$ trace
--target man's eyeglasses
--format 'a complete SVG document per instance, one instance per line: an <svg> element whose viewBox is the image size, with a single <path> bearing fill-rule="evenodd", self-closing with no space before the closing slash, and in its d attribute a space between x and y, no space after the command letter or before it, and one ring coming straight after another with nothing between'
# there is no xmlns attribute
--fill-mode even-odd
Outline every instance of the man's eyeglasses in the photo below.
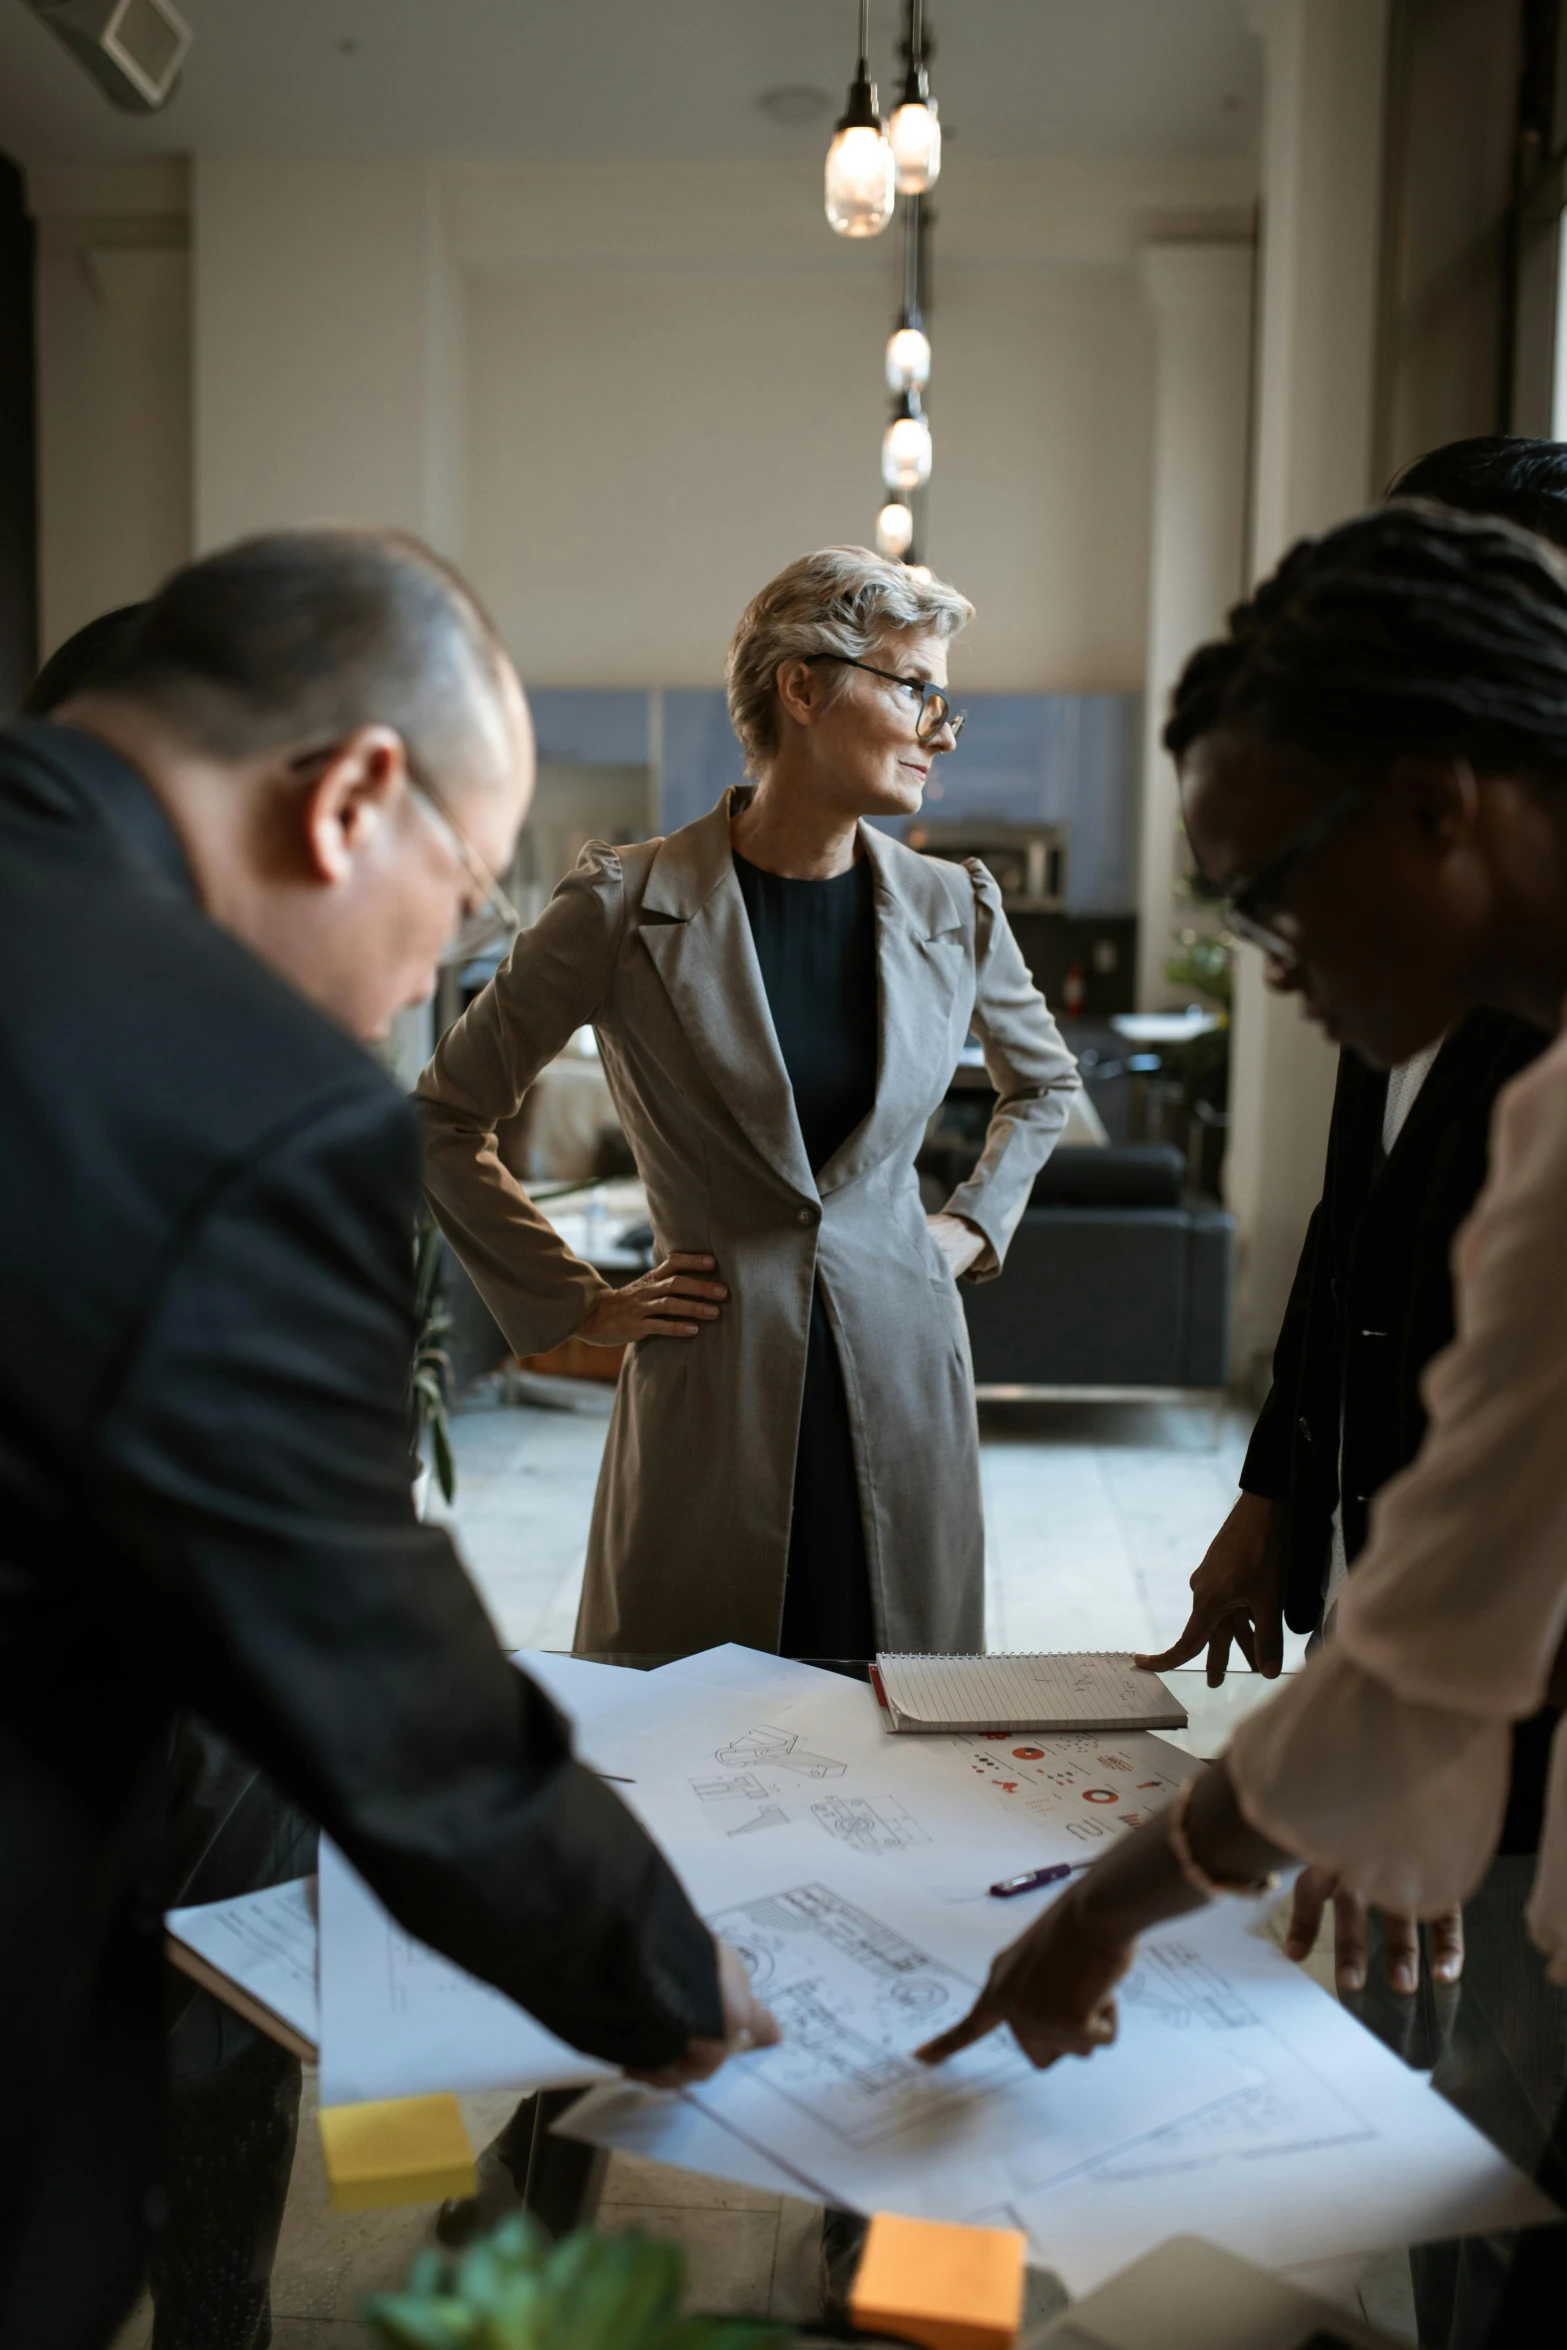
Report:
<svg viewBox="0 0 1567 2350"><path fill-rule="evenodd" d="M1221 886L1199 872L1193 883L1197 894L1222 905L1227 926L1287 970L1299 961L1300 943L1299 927L1287 904L1288 886L1301 866L1313 856L1368 802L1365 790L1358 785L1335 797L1291 832L1266 860L1248 875Z"/></svg>
<svg viewBox="0 0 1567 2350"><path fill-rule="evenodd" d="M467 876L477 900L464 915L439 959L443 965L464 965L520 932L523 920L501 883L465 836L405 741L402 748L410 795L426 823ZM334 742L297 755L289 762L293 771L303 773L330 756L337 746Z"/></svg>
<svg viewBox="0 0 1567 2350"><path fill-rule="evenodd" d="M439 958L443 965L464 965L516 935L523 928L522 918L505 889L456 824L432 786L409 757L404 747L410 794L429 825L463 869L478 895L478 903L465 915Z"/></svg>
<svg viewBox="0 0 1567 2350"><path fill-rule="evenodd" d="M892 683L918 699L919 708L915 720L915 740L927 746L944 727L950 731L955 741L965 725L966 712L952 709L945 691L927 680L899 675L867 663L830 652L805 657L808 665L831 661L855 668Z"/></svg>

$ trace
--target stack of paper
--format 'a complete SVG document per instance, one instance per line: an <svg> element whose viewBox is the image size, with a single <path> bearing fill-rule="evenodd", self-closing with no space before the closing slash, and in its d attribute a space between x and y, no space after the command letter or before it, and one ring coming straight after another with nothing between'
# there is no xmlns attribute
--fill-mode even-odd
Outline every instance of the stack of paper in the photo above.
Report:
<svg viewBox="0 0 1567 2350"><path fill-rule="evenodd" d="M648 1675L561 1658L523 1659L577 1721L581 1747L660 1838L713 1930L739 1948L786 2035L681 2098L637 2090L555 2039L513 2004L404 1935L336 1853L322 1850L320 2001L323 2102L388 2098L448 2089L596 2082L568 2119L572 2134L718 2175L857 2208L1022 2227L1038 2260L1082 2291L1170 2233L1191 2228L1280 2268L1360 2255L1400 2242L1543 2220L1552 2208L1450 2108L1257 1933L1250 1908L1229 1902L1147 1939L1120 1993L1121 2033L1114 2049L1037 2074L999 2034L933 2074L913 2061L913 2048L967 2012L994 1955L1054 1893L1003 1904L986 1897L989 1881L1040 1861L1081 1858L1170 1799L1189 1761L1144 1733L894 1735L864 1684L773 1658L724 1649ZM181 1919L180 1931L254 1977L254 1996L302 2016L299 1897L282 1888L267 1919Z"/></svg>

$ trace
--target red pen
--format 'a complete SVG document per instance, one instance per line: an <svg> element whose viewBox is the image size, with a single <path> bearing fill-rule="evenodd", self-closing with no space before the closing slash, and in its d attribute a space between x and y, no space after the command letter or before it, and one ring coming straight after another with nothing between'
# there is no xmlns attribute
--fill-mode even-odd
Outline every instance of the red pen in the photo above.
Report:
<svg viewBox="0 0 1567 2350"><path fill-rule="evenodd" d="M1059 1882L1093 1864L1085 1862L1077 1864L1058 1864L1023 1873L991 1884L987 1889L990 1896L1005 1899Z"/></svg>

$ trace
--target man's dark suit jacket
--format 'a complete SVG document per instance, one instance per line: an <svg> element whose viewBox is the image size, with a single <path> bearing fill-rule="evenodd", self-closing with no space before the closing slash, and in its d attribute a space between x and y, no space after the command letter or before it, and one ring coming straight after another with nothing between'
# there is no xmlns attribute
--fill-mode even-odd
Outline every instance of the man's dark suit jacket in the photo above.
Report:
<svg viewBox="0 0 1567 2350"><path fill-rule="evenodd" d="M337 1840L409 1930L521 2001L566 2040L620 2063L657 2064L721 2025L712 1945L660 1855L607 1787L570 1758L566 1729L545 1698L506 1663L446 1537L410 1509L405 1390L412 1338L411 1233L419 1190L414 1117L369 1055L199 910L177 839L145 783L118 757L80 732L27 723L0 732L0 1052L6 1132L0 1154L0 2344L7 2350L77 2350L106 2341L136 2286L160 2203L162 1826L171 1717L191 1708L244 1747Z"/></svg>
<svg viewBox="0 0 1567 2350"><path fill-rule="evenodd" d="M1418 1384L1427 1364L1454 1336L1451 1246L1486 1177L1492 1109L1498 1092L1545 1048L1547 1033L1499 1012L1478 1009L1466 1016L1443 1045L1389 1155L1380 1147L1388 1080L1350 1051L1341 1055L1328 1144L1323 1196L1311 1219L1274 1357L1272 1387L1255 1427L1241 1475L1242 1489L1285 1503L1285 1616L1294 1631L1310 1632L1319 1618L1340 1479L1339 1440L1342 1403L1344 1537L1350 1565L1365 1546L1370 1499L1416 1456L1427 1426ZM1552 1715L1518 1732L1513 1808L1503 1849L1531 1849Z"/></svg>

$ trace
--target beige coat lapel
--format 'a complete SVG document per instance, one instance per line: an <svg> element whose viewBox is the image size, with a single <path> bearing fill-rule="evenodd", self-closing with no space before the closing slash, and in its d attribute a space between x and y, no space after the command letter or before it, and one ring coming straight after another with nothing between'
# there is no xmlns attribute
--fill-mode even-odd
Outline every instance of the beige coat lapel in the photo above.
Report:
<svg viewBox="0 0 1567 2350"><path fill-rule="evenodd" d="M967 964L964 929L939 872L922 859L912 859L873 827L862 822L859 835L875 876L879 1046L877 1092L872 1112L823 1167L817 1180L822 1196L856 1181L882 1161L928 1107L933 1079L933 1040L945 1038L952 998ZM951 1074L936 1071L936 1082Z"/></svg>
<svg viewBox="0 0 1567 2350"><path fill-rule="evenodd" d="M734 871L729 830L732 795L727 795L708 816L668 837L654 858L643 895L640 935L691 1046L753 1147L793 1190L811 1199L817 1195L768 1004L744 900Z"/></svg>

